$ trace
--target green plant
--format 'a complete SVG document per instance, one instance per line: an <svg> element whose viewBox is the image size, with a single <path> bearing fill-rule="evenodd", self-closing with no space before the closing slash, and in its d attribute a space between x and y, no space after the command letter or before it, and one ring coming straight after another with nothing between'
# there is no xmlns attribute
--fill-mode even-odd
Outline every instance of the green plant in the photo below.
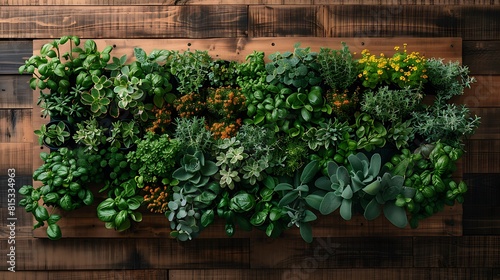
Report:
<svg viewBox="0 0 500 280"><path fill-rule="evenodd" d="M310 149L317 152L320 148L329 149L334 149L342 140L345 133L350 133L352 129L347 122L340 122L339 119L329 119L324 123L319 124L319 127L312 127L303 134L302 138L307 144Z"/></svg>
<svg viewBox="0 0 500 280"><path fill-rule="evenodd" d="M207 80L211 62L211 57L209 56L207 51L202 51L198 50L192 51L189 50L182 53L174 52L167 62L171 73L177 80L178 84L177 91L182 95L193 93L198 93Z"/></svg>
<svg viewBox="0 0 500 280"><path fill-rule="evenodd" d="M166 134L159 135L151 133L147 133L137 145L136 150L128 153L126 157L132 169L137 171L139 175L137 178L138 186L142 188L146 184L155 184L160 183L171 178L171 173L176 169L174 168L178 152L179 154L181 143L176 139L172 139Z"/></svg>
<svg viewBox="0 0 500 280"><path fill-rule="evenodd" d="M300 230L301 237L307 242L312 242L312 227L310 223L318 218L315 213L308 209L307 205L312 203L307 201L315 196L311 196L311 183L320 169L318 162L314 161L310 161L304 168L301 173L297 172L294 177L293 181L281 182L275 186L274 191L280 193L281 193L278 207L284 207L290 219L288 227L297 226Z"/></svg>
<svg viewBox="0 0 500 280"><path fill-rule="evenodd" d="M311 86L318 85L321 81L321 77L319 73L320 66L316 60L317 56L317 52L311 52L309 47L303 48L299 48L300 44L295 44L293 52L283 52L285 53L276 52L269 55L269 58L272 62L266 64L265 68L268 74L266 78L266 82L274 84L282 83L288 86L293 86L298 89L305 89Z"/></svg>
<svg viewBox="0 0 500 280"><path fill-rule="evenodd" d="M108 197L97 205L97 217L105 223L106 228L110 229L114 229L118 231L124 231L131 227L131 221L142 222L142 213L138 210L143 201L143 197L138 194L138 189L135 180L130 179L117 186L115 186L108 191Z"/></svg>
<svg viewBox="0 0 500 280"><path fill-rule="evenodd" d="M140 131L139 126L134 120L124 121L116 120L118 121L112 122L111 134L106 140L111 143L109 144L118 148L122 148L129 149L134 146L139 139Z"/></svg>
<svg viewBox="0 0 500 280"><path fill-rule="evenodd" d="M219 60L215 60L210 63L210 69L209 67L210 72L208 73L208 77L211 86L216 87L224 87L229 86L233 87L237 85L236 80L238 76L237 73L237 68L238 62L234 61Z"/></svg>
<svg viewBox="0 0 500 280"><path fill-rule="evenodd" d="M320 52L318 53L317 60L320 66L320 72L324 83L334 90L343 91L353 85L357 78L357 64L353 56L345 42L342 42L342 47L340 50L336 50L328 48L320 48Z"/></svg>
<svg viewBox="0 0 500 280"><path fill-rule="evenodd" d="M210 132L205 126L205 119L202 117L196 117L192 118L176 118L176 130L174 135L181 145L181 150L197 150L205 152L210 151L214 142Z"/></svg>
<svg viewBox="0 0 500 280"><path fill-rule="evenodd" d="M361 111L365 112L377 119L385 123L388 122L396 122L404 120L414 111L423 99L422 93L418 90L408 88L391 90L386 86L376 88L376 91L368 90L362 95L361 106Z"/></svg>
<svg viewBox="0 0 500 280"><path fill-rule="evenodd" d="M84 145L86 150L90 152L93 151L98 152L100 147L102 147L106 142L106 137L105 133L107 130L107 128L101 128L96 118L91 118L86 120L81 123L77 123L77 128L73 138L77 144Z"/></svg>
<svg viewBox="0 0 500 280"><path fill-rule="evenodd" d="M454 104L447 104L441 105L437 103L423 111L412 112L412 121L416 133L425 139L429 143L430 143L440 140L449 144L455 147L462 147L464 138L473 134L475 130L480 124L480 117L476 116L472 117L470 115L470 110L464 106L458 106Z"/></svg>
<svg viewBox="0 0 500 280"><path fill-rule="evenodd" d="M40 129L34 131L35 135L37 135L40 145L46 144L52 147L59 147L63 146L63 144L67 143L70 138L71 140L71 132L69 126L70 125L63 121L53 121L49 123L41 125Z"/></svg>
<svg viewBox="0 0 500 280"><path fill-rule="evenodd" d="M89 91L82 92L81 97L81 102L86 105L90 105L90 110L94 115L98 117L103 115L107 113L112 100L115 96L111 88L113 82L104 75L100 77L96 76L92 76L92 80L94 84L93 88Z"/></svg>
<svg viewBox="0 0 500 280"><path fill-rule="evenodd" d="M60 219L60 215L49 212L50 207L55 208L59 208L66 211L71 211L86 205L91 205L94 200L94 195L87 187L88 183L93 181L98 182L102 171L99 164L103 153L95 154L89 153L80 148L72 150L64 147L50 153L41 152L40 156L44 163L33 172L33 180L40 181L42 185L36 189L31 186L24 186L18 191L24 198L19 202L20 206L24 207L26 211L33 214L38 223L34 225L34 228L42 227L47 221L47 235L50 239L55 240L60 239L62 235L60 228L56 222Z"/></svg>
<svg viewBox="0 0 500 280"><path fill-rule="evenodd" d="M470 88L471 84L477 80L473 77L469 76L469 70L467 66L460 65L459 61L445 63L443 59L430 58L426 62L427 73L429 82L425 87L426 93L436 95L441 103L449 100L454 96L462 95L465 88Z"/></svg>
<svg viewBox="0 0 500 280"><path fill-rule="evenodd" d="M383 124L375 120L369 115L365 113L358 113L356 116L356 122L353 126L357 140L357 149L365 149L366 151L370 151L377 147L383 147L386 142L387 129L383 125Z"/></svg>
<svg viewBox="0 0 500 280"><path fill-rule="evenodd" d="M52 117L61 116L66 117L70 122L76 117L85 116L84 105L74 99L79 97L78 93L81 91L89 91L93 84L92 76L99 76L103 75L112 50L112 46L107 46L101 51L98 50L96 43L92 40L86 40L84 44L83 48L78 47L80 44L80 39L75 36L64 36L49 43L43 45L39 55L34 55L27 60L19 69L20 74L26 73L35 75L30 80L30 86L33 90L40 89L40 95L38 103L44 110L43 115ZM62 53L61 50L64 47L69 47L69 51Z"/></svg>

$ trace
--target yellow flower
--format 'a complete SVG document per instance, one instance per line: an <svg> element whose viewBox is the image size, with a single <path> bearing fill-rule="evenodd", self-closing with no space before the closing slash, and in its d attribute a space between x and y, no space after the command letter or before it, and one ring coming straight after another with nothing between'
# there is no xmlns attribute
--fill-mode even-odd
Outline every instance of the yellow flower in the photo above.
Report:
<svg viewBox="0 0 500 280"><path fill-rule="evenodd" d="M380 70L377 70L378 75L382 75L383 73L383 71L379 69Z"/></svg>
<svg viewBox="0 0 500 280"><path fill-rule="evenodd" d="M395 46L394 49L394 50L398 51L400 47L399 46Z"/></svg>

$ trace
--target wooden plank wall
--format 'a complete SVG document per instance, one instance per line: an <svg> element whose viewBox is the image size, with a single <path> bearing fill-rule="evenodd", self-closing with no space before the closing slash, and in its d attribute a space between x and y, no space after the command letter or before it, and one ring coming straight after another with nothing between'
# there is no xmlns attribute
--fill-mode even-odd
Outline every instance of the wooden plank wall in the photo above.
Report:
<svg viewBox="0 0 500 280"><path fill-rule="evenodd" d="M71 0L0 0L0 225L0 279L338 279L500 279L500 126L500 32L500 0L413 0L406 6L395 0L358 0L336 1L314 0L250 0L244 5L236 0L151 0ZM462 37L463 63L468 65L479 82L460 99L483 117L481 129L466 143L468 152L463 161L463 176L469 184L470 191L463 206L463 236L399 236L330 237L316 238L310 245L295 237L276 240L261 238L217 239L202 239L187 243L179 243L166 238L130 239L123 238L107 239L71 238L55 241L33 238L31 216L16 208L15 238L16 274L8 271L7 256L10 252L7 204L7 169L15 169L16 187L31 183L34 140L32 123L37 111L33 109L33 96L27 85L29 77L18 75L16 69L32 52L33 40L55 38L67 34L96 39L163 39L178 38L197 39L283 37L353 37L364 43L375 37Z"/></svg>

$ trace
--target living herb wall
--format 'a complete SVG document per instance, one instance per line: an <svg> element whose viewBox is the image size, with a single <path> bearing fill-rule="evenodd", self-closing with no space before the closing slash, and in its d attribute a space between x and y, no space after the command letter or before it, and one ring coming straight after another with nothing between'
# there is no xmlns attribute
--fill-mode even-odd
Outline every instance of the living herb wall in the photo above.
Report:
<svg viewBox="0 0 500 280"><path fill-rule="evenodd" d="M225 220L225 232L230 237L238 230L263 230L268 237L279 237L285 230L297 226L304 241L312 242L314 221L328 215L339 215L346 221L359 214L370 220L383 216L396 227L418 227L419 221L440 212L444 206L462 202L468 186L452 176L464 151L463 140L478 127L481 118L471 115L468 108L450 101L474 83L466 66L439 58L428 58L404 44L386 52L393 55L372 54L366 49L357 57L344 42L336 49L324 47L317 52L297 44L285 52L265 53L256 49L242 62L219 60L200 50L189 51L157 50L147 53L141 48L134 48L134 60L129 63L126 56L113 57L111 45L100 50L92 39L81 42L79 37L65 36L46 44L19 69L21 73L34 74L29 86L40 93L38 104L49 121L35 130L41 145L49 146L52 152L39 154L43 163L33 174L34 180L42 182L40 187L24 186L18 191L24 196L20 203L36 220L35 228L47 226L47 237L55 240L63 237L58 222L61 217L55 209L70 211L97 204L97 216L109 230L124 231L141 221L145 210L163 214L170 224L170 236L182 241L193 239L217 219Z"/></svg>

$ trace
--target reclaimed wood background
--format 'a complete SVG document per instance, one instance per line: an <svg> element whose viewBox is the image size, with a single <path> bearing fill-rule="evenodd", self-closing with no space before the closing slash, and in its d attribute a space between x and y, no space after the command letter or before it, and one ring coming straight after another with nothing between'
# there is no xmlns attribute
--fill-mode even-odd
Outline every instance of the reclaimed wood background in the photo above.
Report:
<svg viewBox="0 0 500 280"><path fill-rule="evenodd" d="M500 279L500 113L500 0L409 0L410 5L402 5L400 0L355 0L337 1L315 0L250 0L244 4L236 0L109 0L0 0L0 225L0 279L404 279ZM169 49L169 39L182 39L210 47L209 41L229 40L232 50L238 50L238 42L249 45L261 38L274 36L279 43L295 39L287 37L354 38L361 44L387 37L430 38L461 38L462 61L479 81L458 100L465 103L482 118L482 125L467 143L467 152L461 168L463 178L467 180L470 190L463 205L462 236L404 236L378 235L358 237L318 237L309 245L296 236L275 240L257 237L199 239L188 243L181 243L165 238L66 238L56 242L33 237L31 216L16 208L15 239L16 273L9 272L7 260L10 252L7 204L7 188L8 169L15 169L16 187L30 184L33 164L37 162L32 123L40 119L33 105L33 93L27 85L28 75L18 75L17 69L32 53L36 40L47 40L69 34L95 39L165 40L164 48Z"/></svg>

